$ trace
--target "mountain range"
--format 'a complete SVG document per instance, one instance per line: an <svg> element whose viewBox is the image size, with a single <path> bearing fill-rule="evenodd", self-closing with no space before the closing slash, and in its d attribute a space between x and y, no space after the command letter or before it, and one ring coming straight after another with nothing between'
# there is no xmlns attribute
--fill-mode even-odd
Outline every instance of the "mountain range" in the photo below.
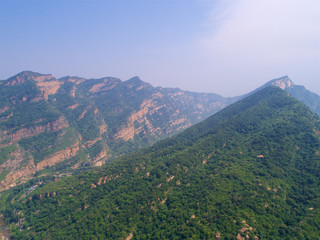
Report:
<svg viewBox="0 0 320 240"><path fill-rule="evenodd" d="M214 239L218 240L223 239L320 239L320 118L305 105L278 87L266 86L177 135L168 138L157 143L150 147L117 158L102 167L68 177L49 183L42 183L36 190L32 188L26 191L21 185L3 193L1 200L4 206L2 210L7 221L11 223L11 229L14 239Z"/></svg>
<svg viewBox="0 0 320 240"><path fill-rule="evenodd" d="M173 135L203 120L229 105L255 92L241 96L226 98L214 93L197 93L168 88L154 87L136 77L123 81L116 78L109 77L98 79L88 79L77 77L65 77L58 79L51 75L25 71L6 80L0 81L0 191L13 187L35 177L44 176L50 176L61 177L96 166L100 166L122 155L153 144L160 140ZM315 113L320 114L320 97L301 86L297 86L286 76L271 81L255 91L270 85L275 85L285 90L291 95L306 104Z"/></svg>
<svg viewBox="0 0 320 240"><path fill-rule="evenodd" d="M76 77L65 77L58 80L52 76L31 72L23 72L4 81L0 81L0 180L2 189L11 187L32 177L42 175L72 171L90 166L100 166L107 160L152 144L159 140L172 135L206 118L234 101L232 98L224 98L216 94L206 94L187 92L179 89L155 88L136 77L123 82L116 78L88 79Z"/></svg>

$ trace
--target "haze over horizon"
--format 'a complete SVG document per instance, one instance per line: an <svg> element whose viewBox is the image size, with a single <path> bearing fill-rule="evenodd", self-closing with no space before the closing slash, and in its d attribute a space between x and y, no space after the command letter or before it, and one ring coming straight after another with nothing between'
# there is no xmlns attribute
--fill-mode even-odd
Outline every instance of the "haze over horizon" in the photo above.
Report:
<svg viewBox="0 0 320 240"><path fill-rule="evenodd" d="M37 0L0 0L0 79L5 79L25 70L52 74L57 78L69 75L90 78L97 78L111 76L125 80L138 75L142 80L155 86L168 87L177 87L188 91L216 93L226 97L244 94L275 78L288 75L295 84L302 85L320 95L320 0L263 0L259 1L249 0L224 1L220 0L142 0L138 1L130 0L115 1L87 0L74 1L50 0L45 1Z"/></svg>

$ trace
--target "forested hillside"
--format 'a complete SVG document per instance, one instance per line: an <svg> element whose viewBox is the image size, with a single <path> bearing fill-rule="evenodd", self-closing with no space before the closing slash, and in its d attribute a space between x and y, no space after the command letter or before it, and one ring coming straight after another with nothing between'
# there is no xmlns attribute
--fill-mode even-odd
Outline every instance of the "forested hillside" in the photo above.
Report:
<svg viewBox="0 0 320 240"><path fill-rule="evenodd" d="M122 157L100 168L48 184L33 191L23 191L23 187L16 187L14 191L6 192L2 199L6 201L5 212L6 219L11 222L12 233L15 239L252 239L319 239L320 213L320 119L303 104L289 96L285 91L275 87L267 87L228 107L204 121L171 138L162 141L149 148Z"/></svg>

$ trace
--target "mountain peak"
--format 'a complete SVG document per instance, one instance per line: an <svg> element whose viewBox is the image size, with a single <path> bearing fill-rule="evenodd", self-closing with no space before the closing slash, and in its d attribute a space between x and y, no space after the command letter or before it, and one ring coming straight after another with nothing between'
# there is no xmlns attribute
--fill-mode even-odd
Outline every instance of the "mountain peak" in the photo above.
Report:
<svg viewBox="0 0 320 240"><path fill-rule="evenodd" d="M267 83L267 85L271 85L276 86L284 90L284 89L291 88L295 85L294 84L292 80L287 76L284 76L276 79L274 79Z"/></svg>
<svg viewBox="0 0 320 240"><path fill-rule="evenodd" d="M23 71L12 77L8 79L7 80L7 85L8 85L12 86L17 84L21 84L27 81L33 80L37 82L47 81L55 78L50 74L41 74L36 72L28 71Z"/></svg>
<svg viewBox="0 0 320 240"><path fill-rule="evenodd" d="M139 76L135 76L127 80L127 82L133 82L140 83L138 82L143 83L143 82L140 78Z"/></svg>
<svg viewBox="0 0 320 240"><path fill-rule="evenodd" d="M125 81L125 85L126 83L130 88L135 87L152 87L152 85L148 83L143 81L137 76L130 78L129 80Z"/></svg>
<svg viewBox="0 0 320 240"><path fill-rule="evenodd" d="M23 71L14 76L15 77L23 77L34 78L42 76L51 77L51 78L54 77L50 74L42 74L37 72L29 71Z"/></svg>

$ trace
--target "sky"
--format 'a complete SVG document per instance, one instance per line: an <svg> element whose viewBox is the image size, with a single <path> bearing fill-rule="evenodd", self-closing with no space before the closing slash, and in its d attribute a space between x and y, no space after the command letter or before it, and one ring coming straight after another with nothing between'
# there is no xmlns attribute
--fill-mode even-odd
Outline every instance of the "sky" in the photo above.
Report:
<svg viewBox="0 0 320 240"><path fill-rule="evenodd" d="M115 77L125 80L137 76L154 86L169 87L177 87L188 91L217 93L223 96L234 96L244 94L262 85L272 79L288 75L295 84L302 85L320 95L320 0L314 0L0 0L0 79L6 79L22 71L27 70L53 75L58 78L65 76L76 76L88 78Z"/></svg>

